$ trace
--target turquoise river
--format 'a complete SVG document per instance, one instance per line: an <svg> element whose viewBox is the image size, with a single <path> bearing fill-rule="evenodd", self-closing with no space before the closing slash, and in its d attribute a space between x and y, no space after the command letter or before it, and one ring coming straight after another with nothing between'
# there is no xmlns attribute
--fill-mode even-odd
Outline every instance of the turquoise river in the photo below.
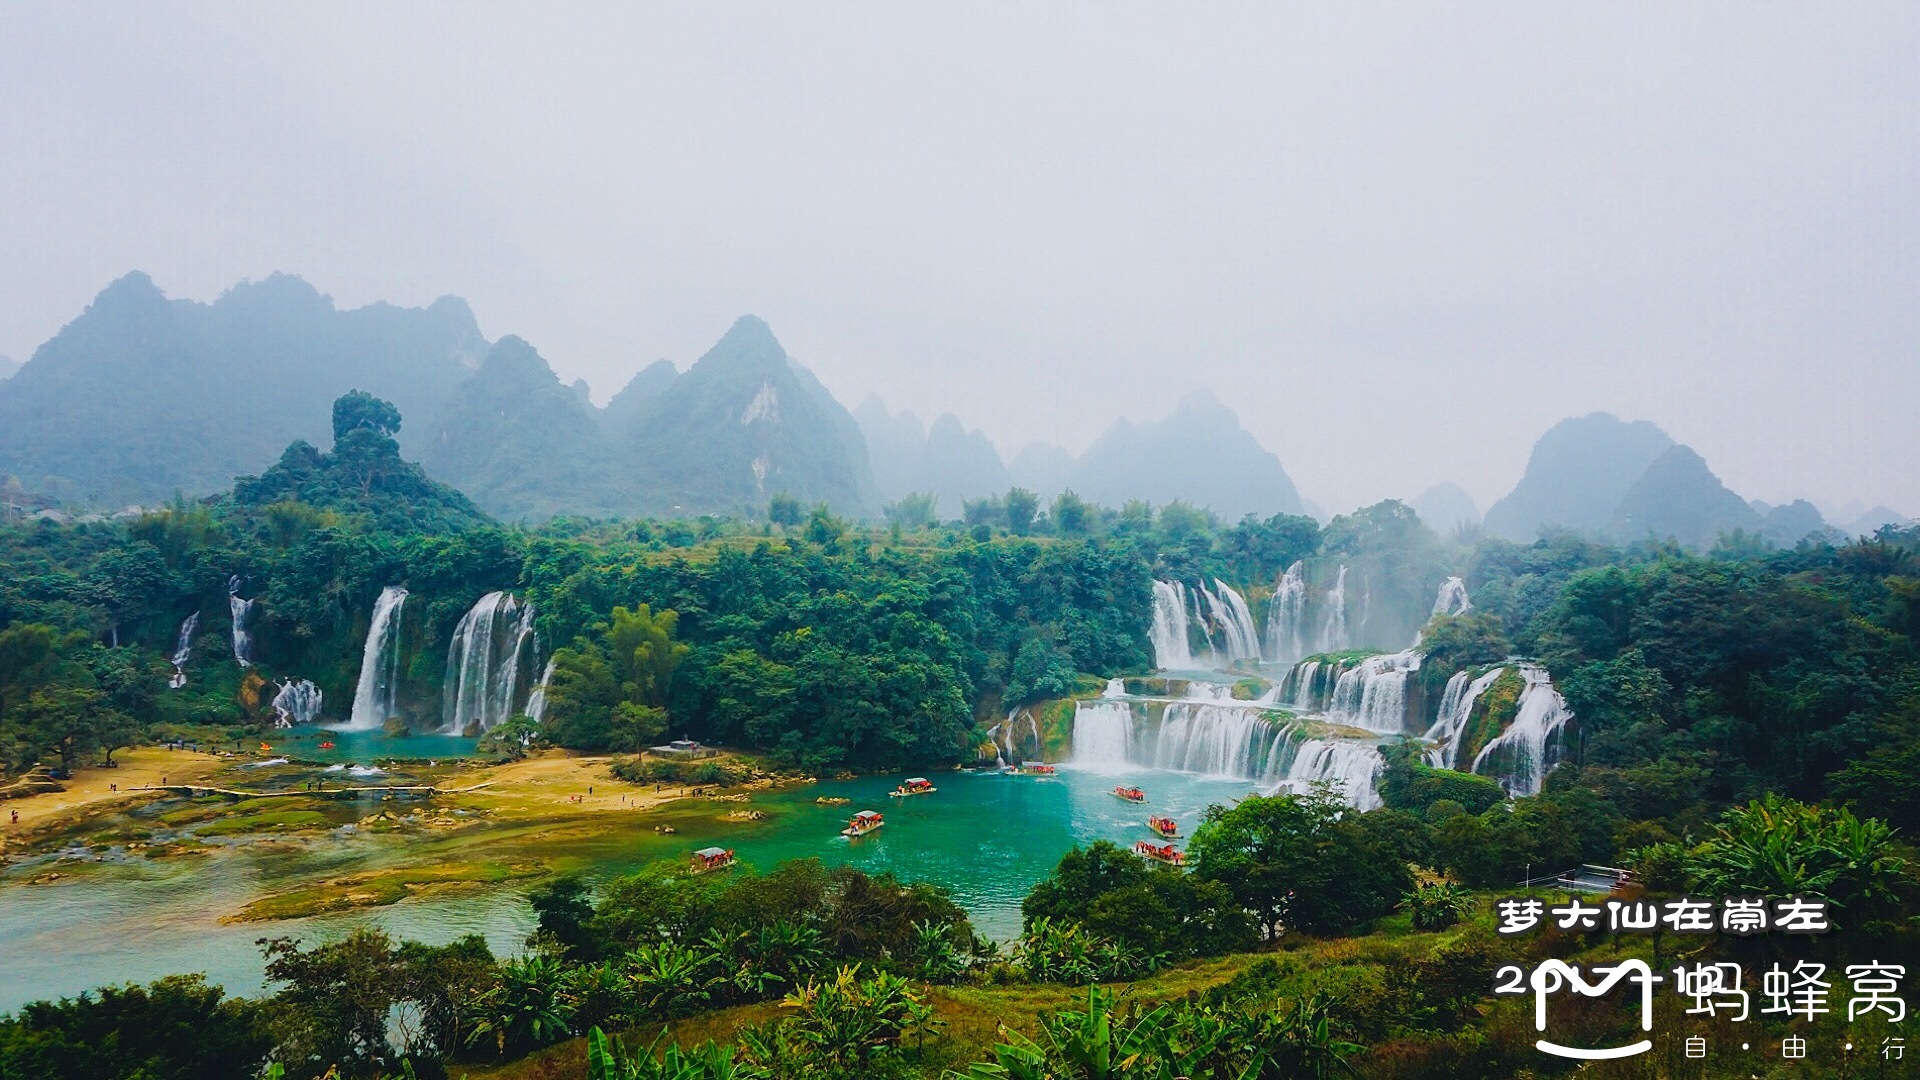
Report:
<svg viewBox="0 0 1920 1080"><path fill-rule="evenodd" d="M632 828L601 839L588 850L586 874L598 880L714 842L734 848L742 862L764 870L783 860L812 857L944 886L969 911L979 932L1001 941L1018 935L1021 897L1072 847L1105 838L1127 845L1152 836L1144 823L1150 812L1175 817L1185 838L1208 806L1247 795L1247 782L1144 769L1105 773L1065 765L1056 777L950 772L933 774L937 794L904 799L886 798L898 776L806 785L754 796L752 805L768 813L767 821L717 824L669 837L657 836L637 813ZM518 951L534 922L521 885L428 894L385 907L268 923L229 923L222 920L297 871L302 875L352 872L393 859L392 840L337 830L311 843L243 845L216 857L187 860L127 859L102 863L45 884L20 884L18 872L0 887L0 1010L105 985L150 980L171 973L203 972L233 993L256 994L264 982L258 938L290 935L314 944L371 924L397 935L438 944L468 933L482 933L499 954ZM850 842L837 834L846 817L860 808L882 811L888 824L875 834ZM1122 801L1110 792L1117 784L1138 785L1150 796L1145 806ZM848 798L847 806L817 806L820 796Z"/></svg>

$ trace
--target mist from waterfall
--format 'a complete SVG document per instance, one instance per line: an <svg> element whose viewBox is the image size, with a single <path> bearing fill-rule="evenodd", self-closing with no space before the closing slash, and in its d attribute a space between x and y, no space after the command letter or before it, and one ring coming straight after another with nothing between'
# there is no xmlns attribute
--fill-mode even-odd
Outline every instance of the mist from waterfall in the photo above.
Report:
<svg viewBox="0 0 1920 1080"><path fill-rule="evenodd" d="M1335 584L1326 594L1326 611L1323 618L1317 651L1322 653L1343 651L1351 647L1347 629L1345 588L1348 569L1345 565L1340 565Z"/></svg>
<svg viewBox="0 0 1920 1080"><path fill-rule="evenodd" d="M1264 658L1271 662L1291 665L1305 656L1305 627L1307 590L1303 562L1295 561L1277 581L1268 606Z"/></svg>
<svg viewBox="0 0 1920 1080"><path fill-rule="evenodd" d="M1571 711L1553 685L1547 670L1530 663L1518 663L1516 667L1525 682L1514 719L1505 732L1487 744L1475 758L1470 771L1496 777L1510 795L1527 796L1539 794L1546 771L1557 761L1560 748L1558 736L1571 716Z"/></svg>
<svg viewBox="0 0 1920 1080"><path fill-rule="evenodd" d="M400 672L400 626L408 591L402 586L388 586L382 590L372 610L353 702L348 722L341 730L373 730L383 728L387 720L397 714L397 695Z"/></svg>
<svg viewBox="0 0 1920 1080"><path fill-rule="evenodd" d="M1455 616L1464 614L1473 609L1463 578L1451 576L1441 585L1432 611L1433 615Z"/></svg>
<svg viewBox="0 0 1920 1080"><path fill-rule="evenodd" d="M176 645L171 657L173 672L169 680L169 687L176 689L184 687L187 683L185 668L191 659L192 639L197 632L200 612L195 611L180 625L176 640Z"/></svg>
<svg viewBox="0 0 1920 1080"><path fill-rule="evenodd" d="M1465 669L1450 676L1435 722L1423 737L1433 745L1424 753L1424 763L1431 767L1453 769L1457 767L1467 725L1474 705L1480 697L1505 671L1505 667L1496 667L1475 678Z"/></svg>
<svg viewBox="0 0 1920 1080"><path fill-rule="evenodd" d="M505 591L485 594L461 619L450 642L443 694L443 731L458 735L474 729L484 732L512 717L520 682L520 671L533 643L533 608Z"/></svg>
<svg viewBox="0 0 1920 1080"><path fill-rule="evenodd" d="M232 633L233 654L236 661L243 668L251 666L254 660L252 636L248 628L252 610L255 600L241 599L238 594L243 580L238 574L229 578L228 588Z"/></svg>
<svg viewBox="0 0 1920 1080"><path fill-rule="evenodd" d="M319 719L323 704L323 692L311 681L290 677L287 682L281 685L270 704L276 715L276 727L285 728L300 724L309 724Z"/></svg>

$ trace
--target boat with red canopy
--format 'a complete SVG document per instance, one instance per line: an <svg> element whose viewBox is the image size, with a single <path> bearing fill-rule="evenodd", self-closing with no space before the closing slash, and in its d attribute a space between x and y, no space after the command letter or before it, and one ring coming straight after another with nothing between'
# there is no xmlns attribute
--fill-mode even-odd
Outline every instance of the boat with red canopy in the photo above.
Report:
<svg viewBox="0 0 1920 1080"><path fill-rule="evenodd" d="M1160 836L1170 839L1179 837L1178 823L1172 818L1159 816L1150 816L1148 820L1149 828Z"/></svg>
<svg viewBox="0 0 1920 1080"><path fill-rule="evenodd" d="M884 825L884 818L880 813L868 810L857 813L840 833L850 839L855 839L875 831Z"/></svg>
<svg viewBox="0 0 1920 1080"><path fill-rule="evenodd" d="M1146 796L1143 790L1137 787L1117 786L1113 789L1112 794L1127 801L1139 803L1146 801Z"/></svg>
<svg viewBox="0 0 1920 1080"><path fill-rule="evenodd" d="M1185 853L1176 850L1172 844L1156 845L1148 841L1142 840L1136 842L1133 847L1134 852L1141 857L1149 860L1176 867L1185 867Z"/></svg>

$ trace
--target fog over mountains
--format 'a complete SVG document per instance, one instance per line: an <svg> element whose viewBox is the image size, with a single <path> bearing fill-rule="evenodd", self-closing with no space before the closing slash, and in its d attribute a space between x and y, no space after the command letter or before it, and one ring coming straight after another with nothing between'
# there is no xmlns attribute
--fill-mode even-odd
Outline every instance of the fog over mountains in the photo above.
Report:
<svg viewBox="0 0 1920 1080"><path fill-rule="evenodd" d="M763 515L776 492L864 519L911 493L933 495L940 519L961 518L967 504L1022 486L1049 500L1068 489L1097 504L1186 501L1229 519L1308 512L1282 462L1243 428L1235 412L1205 391L1189 394L1156 420L1117 419L1080 454L1034 442L1007 459L981 431L948 412L927 424L871 395L851 413L804 367L790 358L765 321L745 315L683 372L664 359L639 369L605 407L594 407L584 381L565 385L533 345L511 334L488 343L465 302L448 296L423 309L377 304L345 311L300 278L282 274L236 286L210 304L168 299L146 274L119 278L0 386L0 473L53 498L110 509L209 494L270 466L292 441L325 442L333 398L357 388L392 401L402 411L401 450L498 519L538 521L559 515L624 516ZM1484 514L1486 531L1523 543L1550 529L1571 529L1621 542L1670 539L1700 549L1737 530L1787 546L1811 534L1864 533L1902 517L1883 506L1834 524L1804 499L1775 508L1728 491L1705 460L1651 423L1597 413L1561 421L1540 436L1518 485ZM1482 524L1472 497L1445 482L1405 498L1431 527L1444 533Z"/></svg>

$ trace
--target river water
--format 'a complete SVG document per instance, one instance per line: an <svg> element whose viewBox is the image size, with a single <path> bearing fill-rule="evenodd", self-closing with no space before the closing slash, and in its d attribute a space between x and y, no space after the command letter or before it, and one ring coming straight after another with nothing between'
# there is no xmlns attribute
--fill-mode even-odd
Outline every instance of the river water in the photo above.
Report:
<svg viewBox="0 0 1920 1080"><path fill-rule="evenodd" d="M821 783L755 796L751 805L768 813L767 821L712 823L671 836L655 834L646 813L575 853L589 878L602 880L661 858L684 860L689 851L713 842L734 848L741 862L764 870L783 860L810 857L944 886L968 910L979 932L1002 941L1018 934L1020 901L1069 848L1103 838L1126 845L1152 836L1144 822L1150 812L1179 820L1184 841L1208 806L1247 795L1247 782L1144 769L1099 772L1066 766L1053 778L979 773L934 773L937 794L900 799L886 797L899 776ZM336 832L316 841L248 846L214 857L126 861L94 866L48 885L0 884L0 1011L104 985L147 981L170 973L203 972L235 994L256 994L264 987L259 937L295 936L314 944L367 925L435 945L472 932L484 935L498 954L517 951L535 922L521 886L425 895L386 907L269 923L223 924L220 919L287 880L364 869L392 839ZM852 842L837 835L848 816L865 808L883 812L888 824L876 833ZM1144 806L1111 795L1116 784L1140 785L1150 798ZM849 798L849 806L819 806L821 796Z"/></svg>

